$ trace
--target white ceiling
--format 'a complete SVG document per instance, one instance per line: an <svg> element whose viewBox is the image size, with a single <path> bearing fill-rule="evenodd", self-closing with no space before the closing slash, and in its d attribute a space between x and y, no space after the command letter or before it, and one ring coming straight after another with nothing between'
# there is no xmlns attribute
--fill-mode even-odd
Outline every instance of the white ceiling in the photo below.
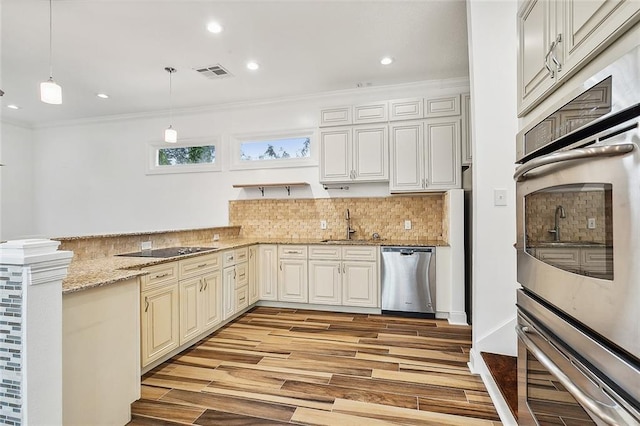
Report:
<svg viewBox="0 0 640 426"><path fill-rule="evenodd" d="M358 82L375 86L468 76L466 9L464 0L434 1L241 1L53 0L53 77L63 88L63 105L47 105L39 101L39 83L48 78L48 20L49 2L45 0L1 0L1 87L6 93L2 100L2 117L35 125L55 121L119 114L167 110L169 105L169 77L163 68L170 65L178 70L173 77L173 95L174 109L294 96L355 88ZM210 81L192 69L218 63L227 68L234 77ZM205 25L212 20L220 22L226 30L217 35L208 32ZM249 59L261 64L260 70L252 72L244 66ZM378 62L385 54L395 58L395 63L385 67ZM111 99L103 100L94 96L100 92L108 93ZM22 107L16 111L6 108L10 103Z"/></svg>

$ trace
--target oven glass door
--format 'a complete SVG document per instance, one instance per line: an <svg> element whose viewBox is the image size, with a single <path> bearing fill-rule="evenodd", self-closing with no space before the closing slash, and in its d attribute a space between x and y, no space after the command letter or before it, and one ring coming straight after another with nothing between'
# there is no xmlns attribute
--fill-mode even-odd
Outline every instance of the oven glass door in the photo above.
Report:
<svg viewBox="0 0 640 426"><path fill-rule="evenodd" d="M612 187L611 183L580 183L547 187L524 196L525 251L542 262L572 273L604 279L613 280L613 220Z"/></svg>

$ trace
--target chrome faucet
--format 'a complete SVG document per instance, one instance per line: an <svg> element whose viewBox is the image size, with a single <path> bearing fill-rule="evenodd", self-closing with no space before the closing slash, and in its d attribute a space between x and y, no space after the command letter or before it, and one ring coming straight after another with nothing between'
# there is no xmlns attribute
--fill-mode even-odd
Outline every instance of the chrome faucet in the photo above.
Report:
<svg viewBox="0 0 640 426"><path fill-rule="evenodd" d="M560 205L558 205L555 210L554 219L554 229L549 230L548 232L554 234L554 241L559 243L560 239L560 234L559 219L562 218L566 218L566 213L564 208Z"/></svg>
<svg viewBox="0 0 640 426"><path fill-rule="evenodd" d="M350 221L351 220L349 208L346 211L346 217L345 215L347 226L346 237L347 241L351 239L351 235L355 233L356 232L355 230L351 228Z"/></svg>

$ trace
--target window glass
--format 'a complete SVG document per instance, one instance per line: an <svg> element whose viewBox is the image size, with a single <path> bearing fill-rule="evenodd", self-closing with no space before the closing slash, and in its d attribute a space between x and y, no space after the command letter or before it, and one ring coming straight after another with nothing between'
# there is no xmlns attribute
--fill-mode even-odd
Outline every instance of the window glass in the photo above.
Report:
<svg viewBox="0 0 640 426"><path fill-rule="evenodd" d="M240 143L240 157L241 161L261 161L283 159L298 159L310 157L310 138L305 137L299 138L290 138L267 140L248 141Z"/></svg>
<svg viewBox="0 0 640 426"><path fill-rule="evenodd" d="M205 146L171 147L172 148L161 148L157 150L156 166L169 166L191 164L211 164L215 163L216 156L214 145L207 145Z"/></svg>

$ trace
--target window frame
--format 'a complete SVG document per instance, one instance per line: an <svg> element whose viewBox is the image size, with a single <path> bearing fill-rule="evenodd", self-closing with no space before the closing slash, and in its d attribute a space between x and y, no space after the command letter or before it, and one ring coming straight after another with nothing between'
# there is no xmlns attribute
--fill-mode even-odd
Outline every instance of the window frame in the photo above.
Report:
<svg viewBox="0 0 640 426"><path fill-rule="evenodd" d="M234 134L230 136L230 170L272 169L281 168L304 167L312 167L318 165L315 139L316 141L316 129L312 128L267 132L261 132L241 134ZM266 141L293 138L309 138L310 142L310 157L291 157L283 159L253 160L251 161L241 160L241 147L242 143L254 141Z"/></svg>
<svg viewBox="0 0 640 426"><path fill-rule="evenodd" d="M171 144L164 142L159 142L155 141L147 144L147 160L146 175L206 172L218 172L222 170L223 152L221 138L217 137L208 137L206 138L196 138L180 139L176 144ZM156 164L158 150L165 148L178 148L187 147L208 146L212 144L215 148L215 158L214 163L184 164L179 164L167 166L161 166Z"/></svg>

